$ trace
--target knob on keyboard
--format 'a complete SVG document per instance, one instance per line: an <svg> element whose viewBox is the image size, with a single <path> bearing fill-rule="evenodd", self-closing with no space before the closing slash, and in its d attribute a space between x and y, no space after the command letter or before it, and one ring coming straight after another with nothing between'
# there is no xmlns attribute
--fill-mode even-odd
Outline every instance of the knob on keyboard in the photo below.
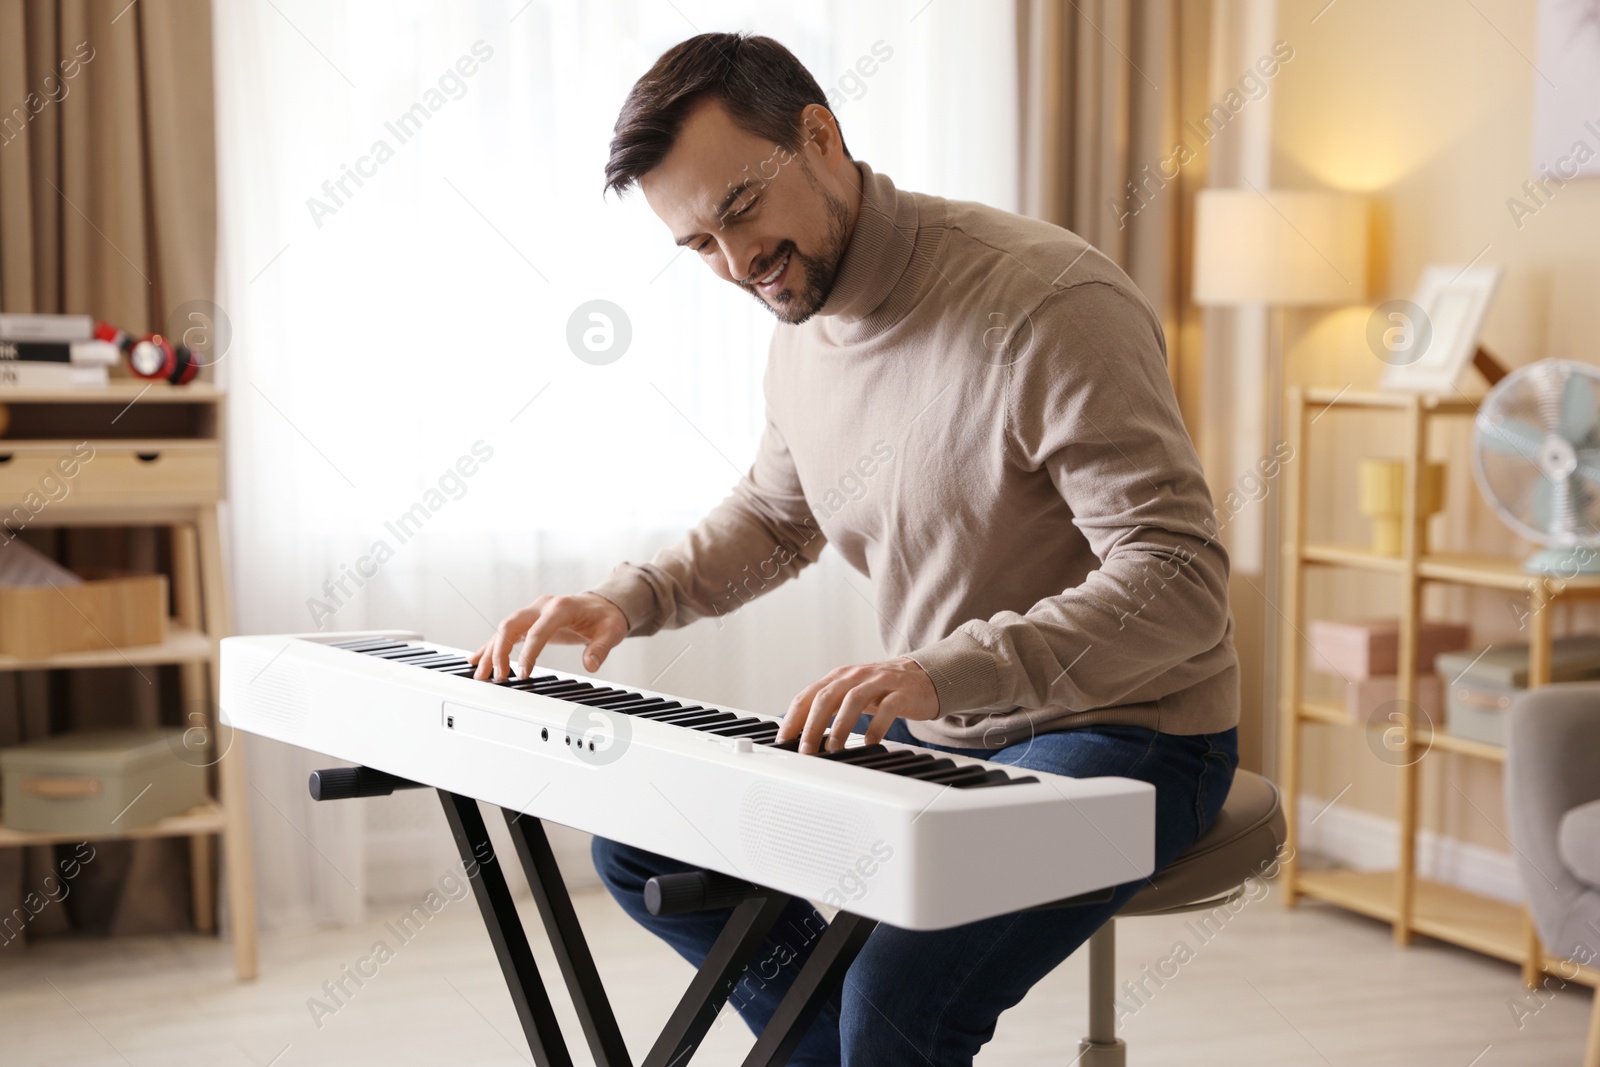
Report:
<svg viewBox="0 0 1600 1067"><path fill-rule="evenodd" d="M312 800L321 801L390 795L395 789L421 788L420 784L385 772L365 767L328 768L311 772L308 785Z"/></svg>
<svg viewBox="0 0 1600 1067"><path fill-rule="evenodd" d="M658 875L648 880L644 888L644 902L651 915L666 916L733 907L752 896L763 894L763 890L751 883L715 872L704 870Z"/></svg>

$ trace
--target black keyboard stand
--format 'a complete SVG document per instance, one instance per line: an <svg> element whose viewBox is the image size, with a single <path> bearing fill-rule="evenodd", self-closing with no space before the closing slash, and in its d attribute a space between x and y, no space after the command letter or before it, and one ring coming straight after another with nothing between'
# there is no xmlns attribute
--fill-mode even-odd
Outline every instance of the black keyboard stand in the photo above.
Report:
<svg viewBox="0 0 1600 1067"><path fill-rule="evenodd" d="M570 1067L573 1063L558 1024L502 870L475 799L439 789L440 798L515 1007L537 1067ZM606 1004L603 1011L613 1030L616 1024Z"/></svg>
<svg viewBox="0 0 1600 1067"><path fill-rule="evenodd" d="M653 879L646 898L657 915L731 907L730 918L640 1067L682 1067L689 1062L789 900L785 894L707 871ZM476 799L442 790L437 791L537 1067L569 1067L573 1063ZM632 1067L632 1062L541 822L530 815L501 809L597 1067ZM842 911L831 922L743 1063L743 1067L783 1067L826 1001L837 990L876 922ZM367 768L342 768L312 773L311 794L318 801L384 795L400 789L426 786Z"/></svg>

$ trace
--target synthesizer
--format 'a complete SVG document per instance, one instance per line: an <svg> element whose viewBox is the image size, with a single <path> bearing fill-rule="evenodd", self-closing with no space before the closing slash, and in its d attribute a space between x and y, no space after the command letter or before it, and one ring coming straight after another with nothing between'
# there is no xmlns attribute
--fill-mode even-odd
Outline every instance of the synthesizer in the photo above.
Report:
<svg viewBox="0 0 1600 1067"><path fill-rule="evenodd" d="M843 751L801 755L795 742L775 743L780 717L732 709L543 668L499 683L474 679L464 650L432 644L405 630L350 633L228 637L222 640L221 719L231 727L605 837L902 928L938 929L1062 900L1149 876L1154 866L1154 787L1117 777L1070 778L892 742L868 746L857 733Z"/></svg>

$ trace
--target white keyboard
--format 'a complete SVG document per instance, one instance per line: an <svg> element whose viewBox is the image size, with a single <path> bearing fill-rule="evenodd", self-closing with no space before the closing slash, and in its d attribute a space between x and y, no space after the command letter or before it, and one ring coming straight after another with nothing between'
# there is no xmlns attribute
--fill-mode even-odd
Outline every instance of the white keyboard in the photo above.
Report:
<svg viewBox="0 0 1600 1067"><path fill-rule="evenodd" d="M222 719L232 727L593 833L905 929L937 929L1015 911L1146 877L1153 871L1154 787L1115 777L1080 779L1027 771L891 742L869 747L858 734L841 753L803 755L772 743L779 719L535 667L532 676L501 683L473 680L464 651L424 642L409 631L233 637L222 640Z"/></svg>

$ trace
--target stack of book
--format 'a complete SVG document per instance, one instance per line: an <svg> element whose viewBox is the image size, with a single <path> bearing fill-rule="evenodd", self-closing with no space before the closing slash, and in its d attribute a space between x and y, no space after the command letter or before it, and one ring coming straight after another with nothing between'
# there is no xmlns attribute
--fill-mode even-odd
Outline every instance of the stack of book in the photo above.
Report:
<svg viewBox="0 0 1600 1067"><path fill-rule="evenodd" d="M51 314L0 314L0 389L13 388L31 389L105 386L108 381L110 368L117 364L121 354L115 344L94 338L95 323L90 316Z"/></svg>

